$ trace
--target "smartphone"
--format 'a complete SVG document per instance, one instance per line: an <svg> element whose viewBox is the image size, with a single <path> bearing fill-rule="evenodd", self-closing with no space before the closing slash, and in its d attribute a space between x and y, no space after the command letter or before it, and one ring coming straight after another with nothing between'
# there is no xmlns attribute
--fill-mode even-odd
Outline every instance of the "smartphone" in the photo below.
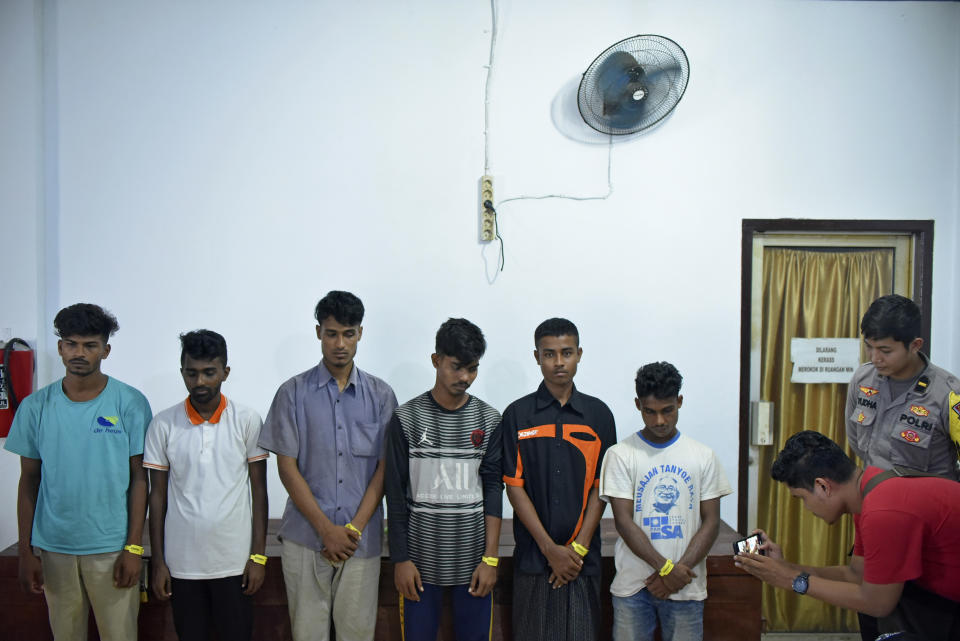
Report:
<svg viewBox="0 0 960 641"><path fill-rule="evenodd" d="M758 533L739 540L733 543L734 554L736 555L746 552L764 555L764 551L760 550L760 546L763 542L762 536Z"/></svg>

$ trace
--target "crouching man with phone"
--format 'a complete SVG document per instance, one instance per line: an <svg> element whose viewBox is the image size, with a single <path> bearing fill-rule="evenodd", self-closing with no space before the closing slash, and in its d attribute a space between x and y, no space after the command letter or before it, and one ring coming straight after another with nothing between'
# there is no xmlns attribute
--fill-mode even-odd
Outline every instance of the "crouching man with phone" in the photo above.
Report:
<svg viewBox="0 0 960 641"><path fill-rule="evenodd" d="M735 556L735 564L768 584L880 618L880 632L899 632L890 639L937 641L960 641L960 509L960 483L937 477L901 477L874 467L858 468L836 443L818 432L805 431L792 435L770 469L773 479L788 484L791 495L803 500L805 508L830 524L837 522L843 514L853 514L856 532L853 556L848 566L810 567L784 561L782 550L761 531L765 556L746 552Z"/></svg>

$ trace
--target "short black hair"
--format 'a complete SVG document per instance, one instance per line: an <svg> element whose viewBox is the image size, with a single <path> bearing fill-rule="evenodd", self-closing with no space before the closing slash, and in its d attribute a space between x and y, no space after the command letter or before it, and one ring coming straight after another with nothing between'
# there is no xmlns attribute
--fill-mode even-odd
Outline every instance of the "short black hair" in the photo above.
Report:
<svg viewBox="0 0 960 641"><path fill-rule="evenodd" d="M778 455L771 468L771 476L774 480L785 483L788 487L813 491L815 478L825 478L840 483L845 483L851 479L856 470L856 465L836 443L821 433L810 430L804 430L793 435L788 439L783 449Z"/></svg>
<svg viewBox="0 0 960 641"><path fill-rule="evenodd" d="M637 398L642 399L651 395L658 399L665 399L679 396L682 383L682 377L674 365L663 361L646 364L638 369L635 380Z"/></svg>
<svg viewBox="0 0 960 641"><path fill-rule="evenodd" d="M863 317L860 325L862 336L869 340L878 340L890 337L908 347L913 340L921 335L921 312L919 306L912 300L900 295L893 294L880 297L872 303Z"/></svg>
<svg viewBox="0 0 960 641"><path fill-rule="evenodd" d="M220 334L211 330L201 329L180 334L181 350L181 366L183 366L186 356L202 361L210 361L220 357L223 365L227 366L227 346L224 337Z"/></svg>
<svg viewBox="0 0 960 641"><path fill-rule="evenodd" d="M535 347L538 348L540 340L545 337L558 337L570 335L574 337L577 345L579 348L579 334L576 325L568 319L555 317L546 320L536 327L534 336L535 342Z"/></svg>
<svg viewBox="0 0 960 641"><path fill-rule="evenodd" d="M464 318L450 318L441 325L436 335L435 350L437 354L454 357L462 364L472 363L479 360L485 352L486 342L483 334L479 327Z"/></svg>
<svg viewBox="0 0 960 641"><path fill-rule="evenodd" d="M109 312L97 305L86 303L77 303L64 308L59 311L54 320L54 326L57 334L61 339L73 336L100 336L106 344L111 336L119 329L117 319Z"/></svg>
<svg viewBox="0 0 960 641"><path fill-rule="evenodd" d="M364 314L364 307L360 299L350 292L334 290L329 292L317 303L314 313L317 323L322 325L323 321L331 316L339 323L346 326L359 326L362 322Z"/></svg>

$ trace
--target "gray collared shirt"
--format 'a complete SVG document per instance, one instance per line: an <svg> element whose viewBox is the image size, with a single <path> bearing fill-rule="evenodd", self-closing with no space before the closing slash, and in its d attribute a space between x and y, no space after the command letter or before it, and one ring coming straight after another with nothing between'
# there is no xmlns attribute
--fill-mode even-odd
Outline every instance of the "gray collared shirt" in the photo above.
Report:
<svg viewBox="0 0 960 641"><path fill-rule="evenodd" d="M896 393L889 378L878 373L872 363L863 364L855 373L849 385L845 413L848 442L855 453L868 465L889 469L896 465L941 475L960 480L956 449L950 429L952 411L960 412L960 402L955 411L951 394L960 394L960 379L931 363L925 354L919 353L926 367L919 376Z"/></svg>
<svg viewBox="0 0 960 641"><path fill-rule="evenodd" d="M353 518L379 461L384 457L384 432L398 404L394 392L384 381L361 370L354 364L347 384L342 393L327 367L322 362L315 367L289 379L278 389L260 434L259 446L277 454L296 458L298 467L319 506L330 521L337 525L345 525ZM278 536L318 551L323 549L322 539L288 497ZM383 523L382 505L378 509L365 528L356 556L363 559L381 554Z"/></svg>

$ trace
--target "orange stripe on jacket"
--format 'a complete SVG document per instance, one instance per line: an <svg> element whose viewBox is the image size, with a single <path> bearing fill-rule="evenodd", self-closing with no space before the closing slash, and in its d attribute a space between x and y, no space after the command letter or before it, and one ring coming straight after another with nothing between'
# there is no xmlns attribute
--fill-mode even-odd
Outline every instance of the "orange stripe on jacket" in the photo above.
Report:
<svg viewBox="0 0 960 641"><path fill-rule="evenodd" d="M523 472L523 465L519 447L519 441L531 438L554 438L556 434L556 426L552 424L518 430L517 435L518 444L515 476L510 476L504 475L503 480L505 484L516 487L521 487L524 485Z"/></svg>
<svg viewBox="0 0 960 641"><path fill-rule="evenodd" d="M581 529L586 509L588 499L591 489L597 485L596 472L601 444L600 438L592 428L585 425L563 424L563 439L578 449L584 457L585 465L583 500L579 518L575 529L567 544L568 545L575 540ZM593 437L592 440L584 440L574 437L575 433Z"/></svg>

